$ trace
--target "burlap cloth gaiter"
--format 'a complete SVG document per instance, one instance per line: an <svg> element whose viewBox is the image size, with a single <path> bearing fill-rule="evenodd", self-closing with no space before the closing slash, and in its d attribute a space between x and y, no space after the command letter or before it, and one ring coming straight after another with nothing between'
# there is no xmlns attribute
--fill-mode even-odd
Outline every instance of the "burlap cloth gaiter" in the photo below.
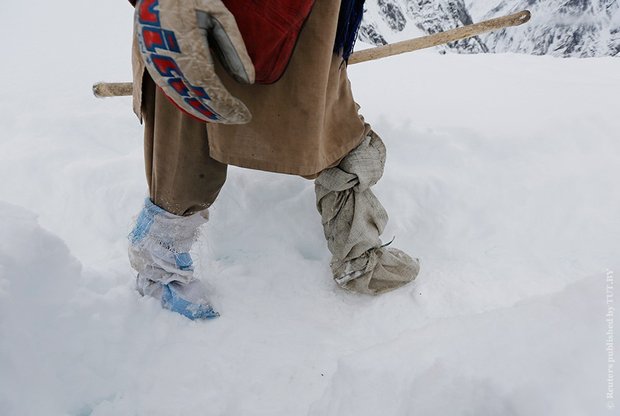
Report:
<svg viewBox="0 0 620 416"><path fill-rule="evenodd" d="M386 156L386 149L378 135L371 131L361 144L346 156L338 166L324 170L315 181L317 207L322 217L322 222L329 249L333 256L331 266L335 281L344 288L355 292L375 295L398 288L415 279L419 271L419 262L400 250L383 246L380 237L388 221L387 213L370 188L382 177Z"/></svg>

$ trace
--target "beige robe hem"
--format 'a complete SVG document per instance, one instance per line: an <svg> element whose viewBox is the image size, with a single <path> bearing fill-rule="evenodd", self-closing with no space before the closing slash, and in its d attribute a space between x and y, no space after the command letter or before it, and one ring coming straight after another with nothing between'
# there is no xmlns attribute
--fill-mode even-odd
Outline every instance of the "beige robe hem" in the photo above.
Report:
<svg viewBox="0 0 620 416"><path fill-rule="evenodd" d="M298 165L292 169L289 163L275 163L271 160L260 160L250 157L246 158L240 157L228 156L211 148L209 152L211 157L219 162L243 168L279 173L302 176L303 177L313 178L326 168L336 166L339 161L359 145L366 136L370 129L368 128L358 141L352 141L346 145L334 151L334 157L329 159L324 159L320 163L312 165Z"/></svg>

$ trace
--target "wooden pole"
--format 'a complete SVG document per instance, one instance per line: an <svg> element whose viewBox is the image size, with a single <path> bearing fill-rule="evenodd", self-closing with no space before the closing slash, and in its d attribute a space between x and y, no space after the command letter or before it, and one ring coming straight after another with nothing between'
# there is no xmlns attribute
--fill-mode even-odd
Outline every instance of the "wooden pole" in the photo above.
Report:
<svg viewBox="0 0 620 416"><path fill-rule="evenodd" d="M431 35L355 52L350 56L348 64L351 65L384 58L427 48L472 37L480 34L499 29L521 25L529 21L531 17L531 13L526 10L505 16L497 18ZM98 83L93 86L93 92L96 97L105 97L128 96L132 95L132 82L124 83Z"/></svg>
<svg viewBox="0 0 620 416"><path fill-rule="evenodd" d="M130 96L132 95L132 82L118 83L95 83L92 88L94 96L101 98L107 97Z"/></svg>
<svg viewBox="0 0 620 416"><path fill-rule="evenodd" d="M522 25L530 20L531 14L527 9L520 12L470 25L465 26L423 37L381 46L356 52L351 55L349 61L349 65L370 61L436 46L468 38L491 31L514 26Z"/></svg>

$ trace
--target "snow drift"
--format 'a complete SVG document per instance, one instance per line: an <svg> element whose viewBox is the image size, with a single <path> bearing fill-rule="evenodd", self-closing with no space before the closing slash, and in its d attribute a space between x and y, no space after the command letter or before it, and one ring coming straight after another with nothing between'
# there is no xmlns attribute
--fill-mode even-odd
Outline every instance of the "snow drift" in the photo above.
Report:
<svg viewBox="0 0 620 416"><path fill-rule="evenodd" d="M194 251L199 276L209 282L221 319L197 324L163 310L152 300L138 297L126 256L126 238L146 191L142 164L141 131L127 99L94 100L88 87L94 81L128 79L131 12L127 4L72 4L73 10L51 21L58 5L38 2L39 14L33 15L31 3L9 3L0 17L0 34L20 40L6 45L13 67L2 66L2 75L16 80L5 85L0 100L0 385L0 412L3 416L58 415L327 415L416 414L603 415L607 404L606 277L620 271L620 193L617 184L620 168L616 101L620 70L617 59L564 60L518 55L439 55L423 52L350 68L355 97L389 148L385 176L375 189L392 217L384 236L422 260L422 274L411 287L377 298L355 296L339 290L332 281L312 184L301 178L231 168L230 176ZM49 49L23 22L28 17L80 55ZM111 31L81 17L91 13L114 25ZM23 88L35 79L41 88ZM74 33L92 33L87 40ZM41 72L41 59L50 70Z"/></svg>

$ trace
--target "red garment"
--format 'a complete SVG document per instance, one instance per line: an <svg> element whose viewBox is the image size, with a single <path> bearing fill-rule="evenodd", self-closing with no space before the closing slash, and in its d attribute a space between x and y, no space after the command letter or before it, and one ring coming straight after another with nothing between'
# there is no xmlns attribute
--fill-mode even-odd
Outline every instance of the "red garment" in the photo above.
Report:
<svg viewBox="0 0 620 416"><path fill-rule="evenodd" d="M223 0L223 2L234 15L255 68L257 83L268 84L277 81L283 74L288 64L302 27L312 8L315 0Z"/></svg>
<svg viewBox="0 0 620 416"><path fill-rule="evenodd" d="M315 0L221 0L235 17L236 21L244 40L247 49L255 68L256 82L260 84L269 84L278 80L284 72L288 64L303 25L309 15ZM128 0L135 6L136 0Z"/></svg>

